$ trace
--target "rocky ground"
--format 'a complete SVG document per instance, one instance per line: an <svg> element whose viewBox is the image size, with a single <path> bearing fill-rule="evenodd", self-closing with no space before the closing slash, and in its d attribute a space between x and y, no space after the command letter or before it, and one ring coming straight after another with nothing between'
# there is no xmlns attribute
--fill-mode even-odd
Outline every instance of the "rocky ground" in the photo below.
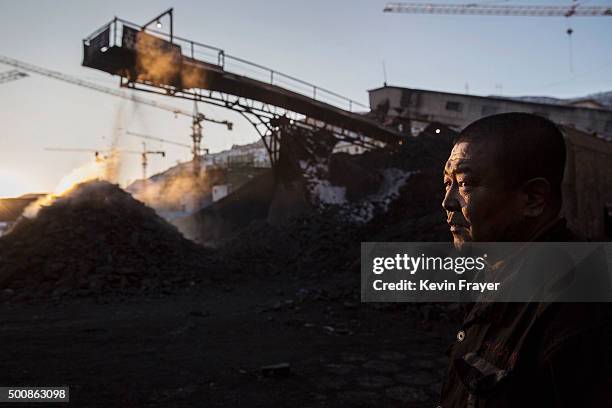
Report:
<svg viewBox="0 0 612 408"><path fill-rule="evenodd" d="M443 351L454 336L454 324L438 319L424 320L422 312L395 305L366 305L351 297L339 295L336 286L325 287L312 280L272 278L266 279L237 279L189 294L89 299L64 299L55 303L35 304L6 304L0 309L3 369L0 373L0 383L7 385L67 385L71 387L71 407L202 407L274 407L376 406L427 407L435 404L446 362Z"/></svg>

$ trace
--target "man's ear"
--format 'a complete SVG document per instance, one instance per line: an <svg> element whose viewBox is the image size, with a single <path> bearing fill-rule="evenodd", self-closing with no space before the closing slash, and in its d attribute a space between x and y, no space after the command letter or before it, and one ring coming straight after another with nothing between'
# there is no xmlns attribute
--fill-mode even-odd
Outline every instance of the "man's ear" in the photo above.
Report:
<svg viewBox="0 0 612 408"><path fill-rule="evenodd" d="M525 182L521 188L524 200L523 203L523 215L526 217L537 217L541 215L549 202L551 193L552 191L550 183L544 178L538 177Z"/></svg>

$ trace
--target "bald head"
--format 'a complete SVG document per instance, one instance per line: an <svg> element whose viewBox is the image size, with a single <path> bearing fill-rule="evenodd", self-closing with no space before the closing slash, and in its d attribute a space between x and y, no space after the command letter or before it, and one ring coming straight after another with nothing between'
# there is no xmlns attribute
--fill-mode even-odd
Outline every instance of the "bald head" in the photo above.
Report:
<svg viewBox="0 0 612 408"><path fill-rule="evenodd" d="M469 241L485 242L528 241L547 225L557 219L562 205L561 188L565 163L565 144L560 130L551 122L541 117L523 113L508 113L483 118L467 126L460 134L445 165L444 174L445 195L442 204L447 213L447 218L455 245L460 246Z"/></svg>
<svg viewBox="0 0 612 408"><path fill-rule="evenodd" d="M497 169L500 173L508 188L516 188L529 180L540 177L548 181L555 199L561 204L561 189L566 158L566 149L562 133L556 125L548 119L532 114L515 112L493 115L478 120L467 126L458 136L456 143L464 141L491 144Z"/></svg>

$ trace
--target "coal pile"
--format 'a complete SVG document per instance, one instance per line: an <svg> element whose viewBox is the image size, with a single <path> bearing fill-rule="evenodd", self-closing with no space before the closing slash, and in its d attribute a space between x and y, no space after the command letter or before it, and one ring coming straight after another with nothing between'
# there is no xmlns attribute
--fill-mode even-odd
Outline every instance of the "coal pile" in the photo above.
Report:
<svg viewBox="0 0 612 408"><path fill-rule="evenodd" d="M283 275L289 277L304 277L321 278L323 282L332 279L340 272L345 271L359 255L359 245L355 245L359 238L360 229L354 225L338 222L328 211L294 218L288 223L282 226L275 226L263 221L253 222L234 237L226 241L217 249L228 271L239 273L240 271L253 275Z"/></svg>
<svg viewBox="0 0 612 408"><path fill-rule="evenodd" d="M227 240L218 242L218 248L227 267L231 270L239 271L242 265L249 264L248 273L259 273L286 274L290 276L318 276L327 280L346 271L359 278L360 243L368 241L424 242L447 241L451 238L441 204L444 192L442 180L443 165L451 149L454 132L447 130L435 133L436 126L431 126L403 150L392 152L381 150L352 156L341 153L332 155L330 160L333 164L331 176L368 174L372 177L379 175L386 169L392 168L411 174L395 194L389 195L389 201L384 209L375 210L369 222L352 222L341 215L344 210L342 206L327 206L294 218L282 225L274 225L262 219L253 222ZM356 177L356 190L365 190L358 184L370 184L370 178Z"/></svg>
<svg viewBox="0 0 612 408"><path fill-rule="evenodd" d="M300 281L306 287L313 284L320 289L325 287L327 299L335 299L352 304L360 301L360 242L424 242L447 241L451 239L441 202L444 194L442 176L444 164L452 147L454 132L432 125L402 149L394 151L381 149L358 155L330 154L330 185L346 187L349 202L367 202L382 182L385 170L394 169L411 175L393 194L387 194L385 205L375 206L367 222L353 222L347 214L345 205L329 205L293 218L281 225L275 225L264 219L256 220L228 239L218 242L217 249L228 271L256 276L277 275ZM425 320L450 320L456 318L457 304L383 304L376 307L406 310Z"/></svg>
<svg viewBox="0 0 612 408"><path fill-rule="evenodd" d="M427 242L449 241L451 237L446 220L446 214L440 205L444 196L443 177L444 164L451 150L456 133L440 124L431 124L414 139L405 145L403 150L387 156L375 152L363 154L361 160L377 163L383 162L395 167L411 172L411 176L399 190L397 194L387 207L385 212L379 212L365 227L365 241L414 242L414 241Z"/></svg>
<svg viewBox="0 0 612 408"><path fill-rule="evenodd" d="M47 207L43 207L34 219L22 219L10 233L0 238L0 288L4 297L26 293L33 297L82 295L87 296L106 293L166 291L194 286L202 281L202 269L207 265L208 255L207 251L184 238L177 229L158 216L155 211L136 200L117 186L103 181L94 181L79 185Z"/></svg>

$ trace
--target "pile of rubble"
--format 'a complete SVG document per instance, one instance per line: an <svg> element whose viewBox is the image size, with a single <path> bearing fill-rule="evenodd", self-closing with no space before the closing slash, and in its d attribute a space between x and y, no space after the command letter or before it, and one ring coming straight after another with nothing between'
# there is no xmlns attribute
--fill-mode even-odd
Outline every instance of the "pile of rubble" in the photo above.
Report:
<svg viewBox="0 0 612 408"><path fill-rule="evenodd" d="M400 151L391 152L383 150L367 152L361 155L333 154L327 161L329 168L325 173L327 179L321 179L329 188L343 189L342 196L347 200L340 203L315 206L316 210L302 214L281 225L276 225L265 219L257 220L217 246L230 270L239 270L241 265L249 265L249 273L261 272L284 273L292 275L321 275L322 280L346 271L353 275L359 276L360 243L367 241L420 241L424 242L447 241L451 238L441 204L444 190L442 180L443 165L452 146L454 132L434 126L426 130L412 143ZM400 182L384 185L385 173L410 174ZM367 209L364 219L358 214L349 210Z"/></svg>
<svg viewBox="0 0 612 408"><path fill-rule="evenodd" d="M353 225L341 223L326 213L314 213L307 216L293 218L288 224L281 226L272 225L263 221L254 222L217 248L219 256L228 272L243 272L252 275L284 275L288 277L318 277L323 282L328 281L340 272L345 270L358 255L359 244L355 245L358 229Z"/></svg>
<svg viewBox="0 0 612 408"><path fill-rule="evenodd" d="M7 235L0 238L0 286L5 296L26 292L33 296L93 295L112 291L145 292L193 286L201 280L203 266L207 264L208 252L182 236L177 229L158 216L155 211L136 200L117 186L103 181L94 181L79 185L47 207L43 207L34 219L22 218Z"/></svg>
<svg viewBox="0 0 612 408"><path fill-rule="evenodd" d="M285 151L289 157L287 168L296 162L299 166L297 180L302 180L302 187L309 202L319 211L331 209L336 211L336 218L343 222L361 224L368 224L378 216L385 216L393 207L397 208L403 198L410 197L410 202L404 202L407 211L414 213L420 211L422 216L432 210L430 203L435 202L434 211L439 209L442 192L441 176L444 163L450 151L455 132L439 124L431 124L415 138L406 139L400 147L393 147L371 150L359 155L352 155L345 153L332 153L333 145L324 134L292 135L281 142L287 145ZM421 185L424 179L436 189L427 188L423 189ZM386 218L388 225L395 224Z"/></svg>
<svg viewBox="0 0 612 408"><path fill-rule="evenodd" d="M289 239L294 235L295 226L312 219L318 227L322 218L326 218L319 233L324 236L329 229L353 227L362 228L368 234L358 237L352 232L345 242L360 243L354 239L370 240L374 235L381 241L391 240L436 241L450 239L444 223L445 217L440 205L443 195L442 173L444 163L451 149L455 132L441 125L431 124L417 138L407 139L401 148L393 147L372 150L359 155L332 152L337 140L326 131L308 131L298 128L283 134L276 172L262 175L208 208L174 222L184 234L202 245L219 248L222 242L229 240L234 245L251 244L249 237L259 234L252 228L262 228L264 234L274 227L281 227L277 233ZM313 232L312 242L324 242L315 237L317 232ZM393 235L385 236L387 231L393 231ZM285 239L280 245L289 245ZM267 237L261 244L266 245Z"/></svg>

